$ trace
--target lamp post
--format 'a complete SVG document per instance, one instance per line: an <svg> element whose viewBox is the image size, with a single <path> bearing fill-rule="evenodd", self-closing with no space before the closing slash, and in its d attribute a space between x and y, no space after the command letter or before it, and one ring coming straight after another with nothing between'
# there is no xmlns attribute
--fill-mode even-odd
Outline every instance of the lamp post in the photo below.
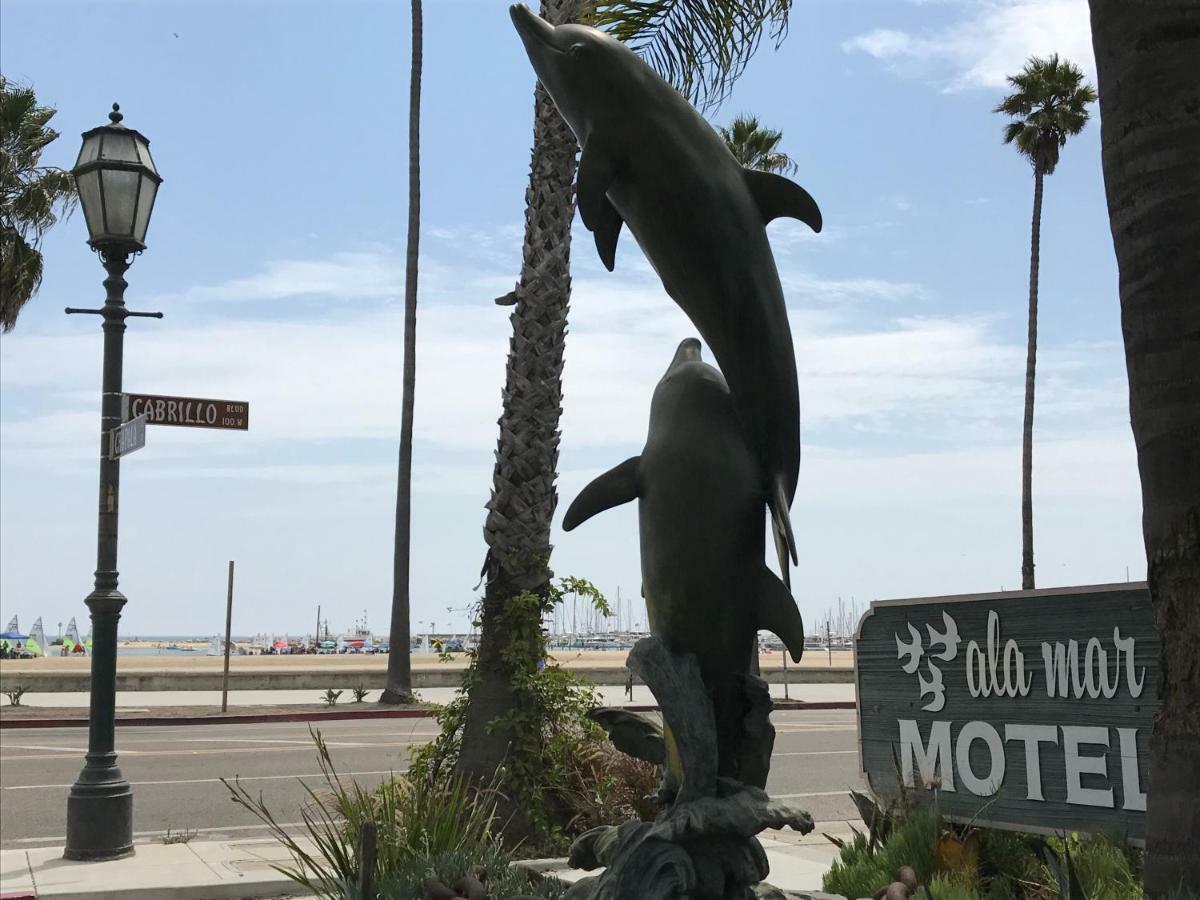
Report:
<svg viewBox="0 0 1200 900"><path fill-rule="evenodd" d="M65 312L101 315L104 334L100 447L97 561L93 591L84 599L91 613L93 638L91 669L88 749L83 769L68 795L65 858L75 860L103 860L132 855L132 790L117 764L115 748L115 688L118 620L126 598L117 588L119 461L112 453L111 433L122 424L123 337L126 317L162 317L161 313L132 312L124 307L125 274L134 256L145 250L145 236L160 179L143 135L122 125L122 115L114 102L109 124L87 130L73 174L89 232L89 245L97 252L107 273L105 303L101 309L69 309Z"/></svg>

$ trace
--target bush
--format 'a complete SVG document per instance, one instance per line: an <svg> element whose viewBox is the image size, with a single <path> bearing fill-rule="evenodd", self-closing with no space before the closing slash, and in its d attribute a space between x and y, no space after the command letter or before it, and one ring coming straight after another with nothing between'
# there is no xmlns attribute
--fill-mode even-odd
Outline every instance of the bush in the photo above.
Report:
<svg viewBox="0 0 1200 900"><path fill-rule="evenodd" d="M495 805L494 794L487 791L468 791L460 780L449 778L439 782L414 781L403 775L391 777L374 790L366 790L352 780L344 781L336 772L321 734L311 729L324 785L318 788L304 785L308 800L299 812L306 832L316 848L310 852L283 827L259 797L253 797L239 781L221 780L231 792L233 800L254 814L291 853L293 864L276 866L277 870L322 900L369 900L420 897L420 883L431 876L451 882L482 867L491 891L499 896L530 892L529 876L509 868L510 859L492 837ZM359 859L359 838L364 824L375 823L376 851L370 897L360 897L358 887L363 861Z"/></svg>
<svg viewBox="0 0 1200 900"><path fill-rule="evenodd" d="M628 755L616 749L602 731L581 728L574 744L562 761L565 773L556 795L563 832L574 837L596 826L633 820L652 821L658 811L653 798L657 791L661 775L660 767Z"/></svg>
<svg viewBox="0 0 1200 900"><path fill-rule="evenodd" d="M853 841L845 844L823 881L823 890L851 897L868 897L893 880L900 866L911 866L933 900L997 900L1004 898L1029 898L1036 900L1134 900L1142 897L1138 854L1124 851L1118 842L1101 836L1080 840L1078 836L1044 838L1008 831L980 830L978 867L951 869L938 861L937 844L944 833L958 834L966 830L944 822L934 809L912 809L897 815L891 834L879 846L873 846L866 835L858 833Z"/></svg>
<svg viewBox="0 0 1200 900"><path fill-rule="evenodd" d="M603 730L585 717L587 712L601 704L594 686L553 663L547 655L541 621L568 593L588 598L601 610L607 612L606 600L592 584L579 578L563 578L544 594L524 592L508 600L501 625L511 642L501 652L512 675L511 687L516 701L511 713L489 724L493 728L503 728L511 737L508 759L495 776L506 797L519 798L522 836L526 838L526 848L549 855L564 851L573 837L595 824L613 824L651 814L643 796L657 788L657 770L612 749ZM478 683L477 655L470 649L462 688L456 697L436 713L440 733L433 742L412 752L409 775L417 781L436 783L448 777L458 758L470 690Z"/></svg>
<svg viewBox="0 0 1200 900"><path fill-rule="evenodd" d="M893 881L896 870L905 865L912 867L921 883L927 883L934 873L934 848L941 831L941 819L934 810L916 810L896 824L887 840L872 851L866 835L860 833L849 843L844 846L823 880L823 890L855 898L871 896L881 887Z"/></svg>

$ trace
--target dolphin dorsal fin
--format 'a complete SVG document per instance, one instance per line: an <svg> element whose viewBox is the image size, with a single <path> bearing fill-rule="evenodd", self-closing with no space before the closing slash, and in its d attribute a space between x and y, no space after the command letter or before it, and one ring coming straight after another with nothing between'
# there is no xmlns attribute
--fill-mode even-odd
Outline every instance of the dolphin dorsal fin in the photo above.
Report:
<svg viewBox="0 0 1200 900"><path fill-rule="evenodd" d="M803 222L819 233L822 228L822 215L815 201L806 190L794 182L777 174L756 170L744 169L743 174L747 185L763 217L764 225L779 217L791 217Z"/></svg>
<svg viewBox="0 0 1200 900"><path fill-rule="evenodd" d="M637 499L640 492L638 474L639 456L634 456L599 476L587 485L574 500L568 509L563 521L563 530L570 531L599 512Z"/></svg>
<svg viewBox="0 0 1200 900"><path fill-rule="evenodd" d="M616 247L623 221L620 215L607 197L607 191L616 176L616 165L614 159L594 137L588 141L581 154L577 178L576 198L582 221L589 231L593 232L598 253L607 270L611 272L614 268Z"/></svg>

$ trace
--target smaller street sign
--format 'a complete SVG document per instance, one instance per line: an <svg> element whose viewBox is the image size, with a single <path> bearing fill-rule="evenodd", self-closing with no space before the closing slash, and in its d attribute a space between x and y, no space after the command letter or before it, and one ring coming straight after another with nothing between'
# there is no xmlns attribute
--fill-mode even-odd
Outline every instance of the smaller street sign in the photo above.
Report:
<svg viewBox="0 0 1200 900"><path fill-rule="evenodd" d="M145 446L147 417L140 415L109 431L109 458L114 460L125 456Z"/></svg>
<svg viewBox="0 0 1200 900"><path fill-rule="evenodd" d="M126 393L124 397L124 418L129 419L144 415L148 424L233 430L248 430L249 405L245 402L169 396Z"/></svg>

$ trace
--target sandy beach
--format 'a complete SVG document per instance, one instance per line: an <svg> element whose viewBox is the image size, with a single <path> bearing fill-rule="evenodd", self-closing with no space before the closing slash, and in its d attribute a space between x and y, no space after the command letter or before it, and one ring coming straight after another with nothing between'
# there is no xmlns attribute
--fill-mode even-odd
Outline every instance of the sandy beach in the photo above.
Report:
<svg viewBox="0 0 1200 900"><path fill-rule="evenodd" d="M294 670L315 671L349 667L386 670L388 656L356 654L296 655L273 655L233 656L230 661L231 670L248 671L272 668L278 671ZM177 671L220 671L224 658L197 653L187 655L117 656L118 672ZM84 672L90 668L90 658L49 656L25 660L0 660L0 671L7 676L25 672ZM567 668L624 668L627 651L568 651L551 654L555 661ZM853 666L853 654L849 651L813 651L806 652L798 666L804 668L844 668ZM412 653L413 669L461 669L467 665L466 654L457 654L444 663L434 653ZM782 669L782 653L760 653L760 667L764 670ZM789 659L789 667L797 667Z"/></svg>

